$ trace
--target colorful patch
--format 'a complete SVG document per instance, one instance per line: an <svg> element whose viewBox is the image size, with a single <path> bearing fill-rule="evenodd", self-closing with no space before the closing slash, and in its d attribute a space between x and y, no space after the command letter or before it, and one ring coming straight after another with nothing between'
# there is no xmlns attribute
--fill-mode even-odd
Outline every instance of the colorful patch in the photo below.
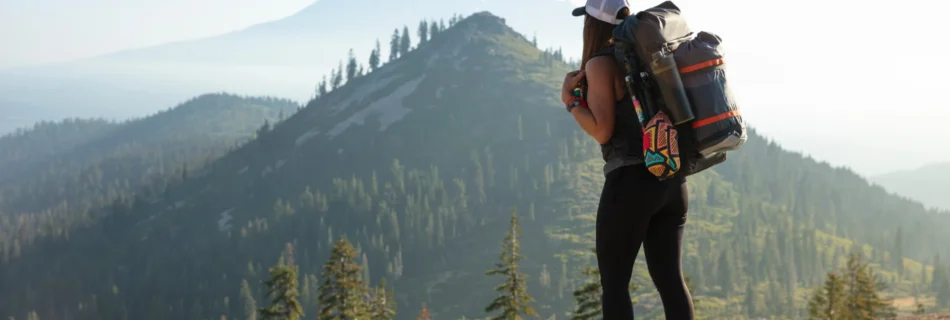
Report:
<svg viewBox="0 0 950 320"><path fill-rule="evenodd" d="M656 176L662 179L668 178L674 175L680 168L680 160L678 146L678 132L666 115L661 111L651 119L644 129L643 148L645 164L650 172Z"/></svg>

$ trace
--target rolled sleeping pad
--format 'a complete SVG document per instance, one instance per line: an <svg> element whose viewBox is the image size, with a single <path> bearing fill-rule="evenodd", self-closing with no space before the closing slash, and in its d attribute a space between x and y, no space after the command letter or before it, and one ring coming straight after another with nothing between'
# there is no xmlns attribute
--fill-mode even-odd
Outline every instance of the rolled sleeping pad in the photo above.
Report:
<svg viewBox="0 0 950 320"><path fill-rule="evenodd" d="M721 49L722 39L717 35L706 32L699 32L694 38L680 44L673 54L677 64L684 89L692 108L695 118L691 124L697 151L704 156L739 149L747 139L745 124L739 112L737 104L729 87L725 72L723 53Z"/></svg>

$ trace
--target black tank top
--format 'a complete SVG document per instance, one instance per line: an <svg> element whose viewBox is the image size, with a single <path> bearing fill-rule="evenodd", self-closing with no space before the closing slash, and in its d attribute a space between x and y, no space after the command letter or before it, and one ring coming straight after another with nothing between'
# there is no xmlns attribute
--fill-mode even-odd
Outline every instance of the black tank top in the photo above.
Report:
<svg viewBox="0 0 950 320"><path fill-rule="evenodd" d="M643 163L642 137L642 129L632 102L632 99L628 91L624 89L624 96L614 104L615 112L615 122L613 132L610 139L605 143L601 145L601 151L605 163L603 171L605 175L616 169L627 166L641 164ZM614 53L613 46L609 49L599 52L592 57L607 56L613 57ZM583 89L584 96L587 96L586 80Z"/></svg>

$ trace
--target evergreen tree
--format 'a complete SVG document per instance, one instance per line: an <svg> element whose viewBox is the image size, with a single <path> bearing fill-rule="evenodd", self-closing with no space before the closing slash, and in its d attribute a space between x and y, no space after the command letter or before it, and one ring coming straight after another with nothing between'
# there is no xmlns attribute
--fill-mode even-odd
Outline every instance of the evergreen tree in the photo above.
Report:
<svg viewBox="0 0 950 320"><path fill-rule="evenodd" d="M350 81L356 77L358 71L358 67L356 59L354 53L353 49L350 49L348 53L348 60L346 68L346 81Z"/></svg>
<svg viewBox="0 0 950 320"><path fill-rule="evenodd" d="M902 228L898 227L895 238L895 243L894 252L892 256L893 264L899 275L903 275L904 268L903 257L903 245Z"/></svg>
<svg viewBox="0 0 950 320"><path fill-rule="evenodd" d="M327 84L328 84L326 75L324 75L321 81L318 86L317 93L317 97L321 97L325 96L328 92Z"/></svg>
<svg viewBox="0 0 950 320"><path fill-rule="evenodd" d="M423 20L419 23L417 34L419 37L419 44L420 46L425 43L427 42L429 29L427 21Z"/></svg>
<svg viewBox="0 0 950 320"><path fill-rule="evenodd" d="M338 69L335 69L332 74L331 79L331 89L334 90L338 89L342 84L343 80L342 69L343 71L343 66L342 61L340 61Z"/></svg>
<svg viewBox="0 0 950 320"><path fill-rule="evenodd" d="M829 273L822 288L816 290L809 302L809 312L811 319L826 319L833 320L837 319L858 320L894 317L894 309L890 300L882 298L878 293L886 289L875 273L861 258L859 254L852 253L848 257L846 263L841 269L841 277L836 273Z"/></svg>
<svg viewBox="0 0 950 320"><path fill-rule="evenodd" d="M385 279L380 282L378 287L373 289L371 296L371 300L369 308L369 319L374 320L391 320L395 318L396 312L396 303L394 299L394 295L391 289L387 288Z"/></svg>
<svg viewBox="0 0 950 320"><path fill-rule="evenodd" d="M734 279L734 271L733 260L731 256L731 251L727 247L721 252L718 263L718 274L720 281L720 286L724 296L729 297L733 293Z"/></svg>
<svg viewBox="0 0 950 320"><path fill-rule="evenodd" d="M581 320L598 319L602 313L602 299L601 301L602 290L599 273L597 267L588 267L583 270L583 274L586 280L583 285L573 292L576 305L575 310L572 315L571 320Z"/></svg>
<svg viewBox="0 0 950 320"><path fill-rule="evenodd" d="M846 300L846 306L849 312L851 319L874 319L893 316L893 311L890 300L882 298L878 293L885 289L872 269L864 262L859 254L850 254L844 270L845 280L848 290L848 296Z"/></svg>
<svg viewBox="0 0 950 320"><path fill-rule="evenodd" d="M423 304L418 317L417 316L417 320L431 320L431 317L427 308L425 304Z"/></svg>
<svg viewBox="0 0 950 320"><path fill-rule="evenodd" d="M379 39L377 39L376 42L374 50L371 53L368 61L370 70L373 71L377 69L379 67L380 63L381 48Z"/></svg>
<svg viewBox="0 0 950 320"><path fill-rule="evenodd" d="M936 296L936 303L938 307L943 308L950 308L950 279L944 279L942 285L938 288Z"/></svg>
<svg viewBox="0 0 950 320"><path fill-rule="evenodd" d="M808 304L809 312L809 319L818 320L845 320L849 319L848 311L845 304L846 296L845 282L841 277L834 273L829 273L822 287L816 288Z"/></svg>
<svg viewBox="0 0 950 320"><path fill-rule="evenodd" d="M241 289L240 293L243 301L244 311L244 320L257 320L257 306L248 282L244 279L241 284Z"/></svg>
<svg viewBox="0 0 950 320"><path fill-rule="evenodd" d="M495 288L499 295L484 309L488 313L501 312L493 318L495 320L521 320L523 316L537 316L536 312L529 304L534 301L527 293L525 275L518 272L519 263L524 258L520 253L520 226L518 221L517 210L513 210L509 230L502 245L500 256L500 260L493 269L485 273L489 275L499 275L505 278L504 282Z"/></svg>
<svg viewBox="0 0 950 320"><path fill-rule="evenodd" d="M431 40L435 38L436 36L440 31L440 29L437 21L431 21L429 25L429 39Z"/></svg>
<svg viewBox="0 0 950 320"><path fill-rule="evenodd" d="M744 300L746 316L749 318L752 318L758 316L757 293L755 287L752 282L749 282L747 286L745 294L746 294L745 300Z"/></svg>
<svg viewBox="0 0 950 320"><path fill-rule="evenodd" d="M400 56L404 56L410 51L411 47L411 39L409 34L409 30L407 26L404 26L402 33L402 36L399 43L400 45L399 49L400 55Z"/></svg>
<svg viewBox="0 0 950 320"><path fill-rule="evenodd" d="M265 282L265 286L269 289L267 294L271 301L270 305L266 308L257 310L261 317L266 320L299 320L303 315L302 307L297 299L298 295L298 288L297 271L296 267L289 264L281 264L269 269L270 279Z"/></svg>
<svg viewBox="0 0 950 320"><path fill-rule="evenodd" d="M931 281L931 291L935 292L940 290L941 286L943 286L945 280L950 280L950 274L945 273L945 269L941 263L939 253L934 258L933 268L932 272Z"/></svg>
<svg viewBox="0 0 950 320"><path fill-rule="evenodd" d="M390 49L390 53L389 60L390 62L394 61L398 58L401 46L400 42L400 38L398 28L393 30L394 32L391 38Z"/></svg>
<svg viewBox="0 0 950 320"><path fill-rule="evenodd" d="M694 284L692 280L692 277L688 275L684 275L684 282L687 288L687 291L691 294L689 295L694 295Z"/></svg>
<svg viewBox="0 0 950 320"><path fill-rule="evenodd" d="M320 287L319 303L320 305L319 318L329 320L333 319L346 320L365 319L367 312L363 299L366 295L366 289L364 283L361 279L361 266L356 260L357 252L345 237L334 243L330 257L325 264L322 276L323 282Z"/></svg>

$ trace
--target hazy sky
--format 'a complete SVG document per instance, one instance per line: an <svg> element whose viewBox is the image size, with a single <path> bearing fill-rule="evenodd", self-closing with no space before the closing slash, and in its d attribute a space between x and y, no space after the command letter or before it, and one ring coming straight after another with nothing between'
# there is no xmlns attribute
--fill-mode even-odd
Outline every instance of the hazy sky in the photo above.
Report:
<svg viewBox="0 0 950 320"><path fill-rule="evenodd" d="M70 0L0 0L0 49L0 68L28 64L67 60L98 55L125 49L161 44L173 41L205 37L239 29L258 23L285 17L311 4L314 0Z"/></svg>
<svg viewBox="0 0 950 320"><path fill-rule="evenodd" d="M746 118L758 129L790 149L805 152L835 165L847 165L862 173L871 174L908 169L935 162L950 161L950 130L943 129L950 110L945 93L950 91L950 64L943 63L950 44L942 40L950 25L948 4L931 0L796 0L774 1L750 0L675 0L687 16L692 29L713 31L724 38L729 76ZM0 0L0 67L82 58L120 50L224 33L293 14L314 0ZM542 46L563 46L568 56L580 52L579 21L566 15L533 17L509 22L516 30L528 34L538 31ZM492 10L520 0L471 0L474 6ZM630 0L636 10L656 3L660 0ZM412 3L441 0L385 0ZM359 45L368 46L370 39L358 39ZM346 0L346 4L360 4L358 0ZM582 0L549 0L582 3ZM566 28L574 31L559 37Z"/></svg>

